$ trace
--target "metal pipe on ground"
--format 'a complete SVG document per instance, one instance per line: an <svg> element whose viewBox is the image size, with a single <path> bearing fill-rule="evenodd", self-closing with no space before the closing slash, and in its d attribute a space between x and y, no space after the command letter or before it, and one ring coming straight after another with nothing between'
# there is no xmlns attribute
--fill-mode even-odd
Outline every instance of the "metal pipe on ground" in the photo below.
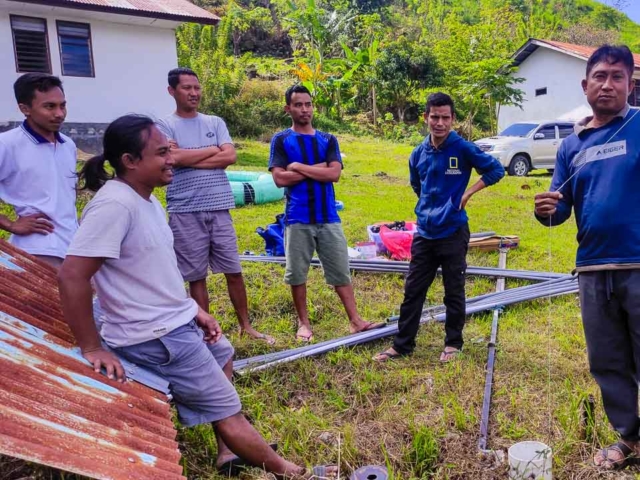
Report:
<svg viewBox="0 0 640 480"><path fill-rule="evenodd" d="M469 266L466 271L467 275L472 275L492 277L504 276L506 278L536 281L545 281L551 279L564 277L564 274L549 272L541 272L522 270L507 270L502 272L495 268L489 267L485 267ZM378 273L406 273L408 270L409 262L397 261L350 259L350 268L355 271L366 271ZM260 263L272 263L286 265L285 257L262 256L250 255L240 255L240 261ZM313 258L310 265L317 267L321 266L319 259Z"/></svg>
<svg viewBox="0 0 640 480"><path fill-rule="evenodd" d="M575 288L575 279L571 275L567 275L562 279L556 279L538 284L507 290L504 294L509 296L509 292L513 292L518 293L513 298L501 296L494 292L477 297L473 297L467 300L467 314L476 313L468 308L478 303L487 302L492 302L498 305L513 303L513 301L525 301L535 299L541 296L545 296L549 297L566 293L570 293L570 291L565 292L568 284L572 290ZM246 367L249 364L255 365L286 357L290 355L316 348L330 345L338 339L333 339L311 345L307 345L284 351L274 352L245 359L237 360L234 364L234 369L239 370ZM422 313L428 318L425 321L432 319L439 320L432 315L433 310L438 309L444 310L444 306L440 306L427 309ZM390 322L397 321L397 316L389 318Z"/></svg>
<svg viewBox="0 0 640 480"><path fill-rule="evenodd" d="M493 231L489 231L485 232L480 232L472 233L470 236L470 238L477 238L488 237L496 235L497 234Z"/></svg>
<svg viewBox="0 0 640 480"><path fill-rule="evenodd" d="M524 301L533 300L540 297L551 297L568 293L577 289L575 279L571 275L567 275L564 279L550 281L539 284L511 289L503 293L506 295L513 291L520 292L512 298L508 296L501 296L495 292L477 297L473 297L467 300L467 313L471 314L475 313L474 305L491 302L490 305L504 305ZM283 358L295 353L304 352L308 350L323 346L327 346L340 339L332 339L323 342L304 346L284 351L274 352L245 359L238 360L233 364L236 370L246 367L249 363L253 365L268 362L276 359ZM444 314L440 317L433 315L433 311L439 309L444 311L444 306L438 306L424 310L425 321L432 320L444 320ZM397 316L389 319L391 321L397 321ZM546 288L542 289L542 288L546 283Z"/></svg>
<svg viewBox="0 0 640 480"><path fill-rule="evenodd" d="M488 345L488 353L487 368L481 418L480 427L480 437L478 441L478 449L483 452L487 450L488 426L493 383L493 378L499 317L501 308L495 308L493 314L492 325L490 339ZM506 265L508 249L502 247L499 251L499 269L506 269ZM496 293L502 293L505 289L505 281L504 277L500 277L497 281Z"/></svg>
<svg viewBox="0 0 640 480"><path fill-rule="evenodd" d="M242 374L250 372L263 370L282 363L287 363L299 359L322 354L343 347L349 347L394 335L397 331L397 324L392 324L382 328L354 334L344 337L294 349L240 360L234 362L234 371ZM501 297L497 300L487 300L480 302L474 302L467 310L468 315L512 304L544 297L553 297L578 292L576 278L570 278L570 280L562 279L564 283L560 283L556 281L549 281L549 288L542 290L538 289L535 293L528 296L520 294L517 298ZM445 314L441 313L421 319L421 323L434 320L443 322Z"/></svg>
<svg viewBox="0 0 640 480"><path fill-rule="evenodd" d="M534 296L540 292L542 296L550 296L545 293L549 290L556 287L560 288L569 282L572 282L572 275L564 275L563 277L550 280L536 284L513 288L502 292L493 292L470 298L466 302L467 306L489 300L496 301L499 305L500 301L516 300L520 299L529 300ZM387 319L388 323L396 322L400 316L392 316ZM444 306L429 307L423 312L425 313L433 309L444 308Z"/></svg>

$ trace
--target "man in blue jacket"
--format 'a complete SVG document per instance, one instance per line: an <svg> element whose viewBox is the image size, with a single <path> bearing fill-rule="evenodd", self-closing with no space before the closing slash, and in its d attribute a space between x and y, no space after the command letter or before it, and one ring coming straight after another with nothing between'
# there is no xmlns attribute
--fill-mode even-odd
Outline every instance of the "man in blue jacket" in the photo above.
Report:
<svg viewBox="0 0 640 480"><path fill-rule="evenodd" d="M634 86L634 57L626 46L613 47L605 45L594 52L587 63L586 78L581 84L594 115L577 123L574 134L564 140L559 149L550 191L535 196L535 212L537 220L547 226L559 225L568 219L574 209L578 230L577 271L579 275L580 304L591 373L600 387L605 411L610 422L622 440L595 453L594 464L605 469L624 468L640 449L640 420L638 416L638 373L640 369L640 208L640 135L640 116L637 109L630 109L627 99Z"/></svg>
<svg viewBox="0 0 640 480"><path fill-rule="evenodd" d="M451 130L455 116L453 99L444 93L434 93L428 97L424 118L428 125L430 133L411 155L409 161L411 186L418 197L416 208L418 232L412 243L412 256L405 284L405 296L400 310L399 329L391 348L375 356L374 360L381 362L412 353L427 292L435 277L437 270L441 266L445 291L444 303L446 307L445 346L440 356L442 362L450 361L461 351L463 344L462 333L466 317L465 286L466 257L470 235L465 207L472 196L479 191L498 182L504 175L504 167L493 157L484 153L474 144L465 140ZM467 189L472 169L476 169L482 176L474 185Z"/></svg>

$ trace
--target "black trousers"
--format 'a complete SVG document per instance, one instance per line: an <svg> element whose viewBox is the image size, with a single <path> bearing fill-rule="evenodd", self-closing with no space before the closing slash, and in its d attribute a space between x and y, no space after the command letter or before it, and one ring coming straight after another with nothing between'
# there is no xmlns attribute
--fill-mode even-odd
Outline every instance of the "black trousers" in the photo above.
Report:
<svg viewBox="0 0 640 480"><path fill-rule="evenodd" d="M394 350L402 354L409 354L413 352L426 295L437 273L437 269L441 266L445 292L444 303L446 308L445 337L445 345L460 349L463 344L462 333L466 317L465 286L466 257L470 235L469 226L466 224L450 236L442 239L427 239L418 235L414 237L411 250L412 256L405 284L404 300L401 306L398 326L399 330L394 340Z"/></svg>
<svg viewBox="0 0 640 480"><path fill-rule="evenodd" d="M590 371L600 388L605 411L611 424L624 440L639 441L640 420L638 416L638 373L640 369L640 270L611 270L580 273L579 278L581 311L586 340Z"/></svg>

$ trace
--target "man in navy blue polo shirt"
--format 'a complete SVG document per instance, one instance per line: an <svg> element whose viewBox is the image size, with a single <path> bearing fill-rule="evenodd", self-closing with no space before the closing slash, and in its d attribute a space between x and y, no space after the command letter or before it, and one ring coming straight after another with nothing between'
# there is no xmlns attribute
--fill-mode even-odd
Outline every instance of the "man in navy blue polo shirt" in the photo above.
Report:
<svg viewBox="0 0 640 480"><path fill-rule="evenodd" d="M61 265L73 236L78 227L76 208L76 146L70 138L60 133L60 129L66 117L66 100L60 79L54 76L38 73L29 73L20 77L14 84L14 91L19 108L26 119L18 128L0 134L0 199L14 207L18 219L14 221L0 214L0 228L11 233L10 242L57 268Z"/></svg>
<svg viewBox="0 0 640 480"><path fill-rule="evenodd" d="M587 62L586 75L582 87L594 114L576 123L574 134L564 140L558 151L555 169L550 191L535 195L535 214L538 221L550 227L562 224L575 212L578 245L576 265L579 276L580 303L590 370L601 390L604 408L610 422L620 437L620 441L597 452L594 458L595 465L607 469L619 469L634 461L640 452L640 419L638 415L638 377L640 370L640 208L640 191L638 187L640 176L640 111L629 107L627 100L634 87L634 58L628 47L605 45L594 52Z"/></svg>
<svg viewBox="0 0 640 480"><path fill-rule="evenodd" d="M425 299L440 266L445 291L444 302L446 309L444 348L440 355L440 362L452 361L463 349L463 331L466 315L465 288L466 257L470 235L467 214L465 208L473 195L487 187L496 184L504 175L504 168L496 159L480 150L475 144L460 137L452 128L455 117L454 101L448 94L437 92L428 96L424 117L429 127L429 134L412 153L409 160L410 183L418 199L415 209L418 229L412 243L409 271L405 283L405 292L398 323L398 331L390 348L374 357L375 361L382 362L410 354L414 351ZM468 185L474 168L481 176L470 188Z"/></svg>
<svg viewBox="0 0 640 480"><path fill-rule="evenodd" d="M334 287L342 302L349 318L351 334L383 326L363 320L358 313L350 275L347 245L335 204L335 196L333 184L339 180L343 166L337 140L333 135L316 130L312 127L313 105L309 89L297 84L285 92L285 111L292 117L292 127L275 135L272 140L269 167L277 186L286 187L285 236L286 269L285 282L291 286L294 303L298 317L298 328L296 339L310 343L313 335L306 304L306 284L308 271L313 254L317 252L323 268L326 282Z"/></svg>

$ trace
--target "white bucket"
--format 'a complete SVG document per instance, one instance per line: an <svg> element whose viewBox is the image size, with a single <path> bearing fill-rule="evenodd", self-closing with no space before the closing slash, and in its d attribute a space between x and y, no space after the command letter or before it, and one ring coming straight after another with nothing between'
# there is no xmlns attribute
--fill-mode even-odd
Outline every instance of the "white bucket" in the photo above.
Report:
<svg viewBox="0 0 640 480"><path fill-rule="evenodd" d="M508 449L509 469L509 480L552 480L552 452L551 448L541 442L531 441L525 441L513 445Z"/></svg>

